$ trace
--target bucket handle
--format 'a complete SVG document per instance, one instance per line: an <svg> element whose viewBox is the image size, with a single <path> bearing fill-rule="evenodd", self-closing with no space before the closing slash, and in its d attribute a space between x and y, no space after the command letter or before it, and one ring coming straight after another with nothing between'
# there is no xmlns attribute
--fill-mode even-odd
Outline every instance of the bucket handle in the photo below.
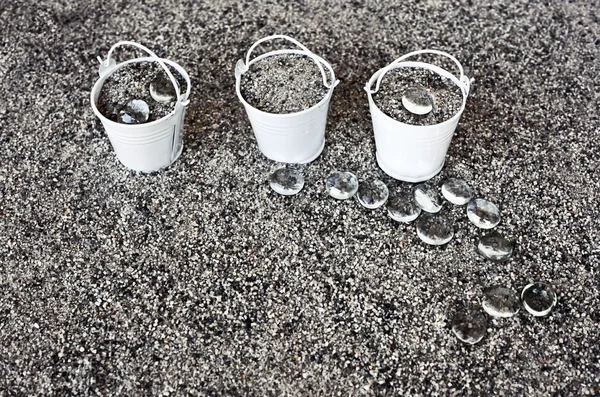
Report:
<svg viewBox="0 0 600 397"><path fill-rule="evenodd" d="M183 106L187 106L189 103L189 98L191 83L188 76L183 76L186 81L187 87L186 93L182 96L181 95L179 86L175 78L169 69L162 60L152 51L146 47L138 43L130 41L120 41L112 46L108 53L106 61L102 61L101 57L97 57L101 64L100 69L101 74L107 69L112 68L112 66L116 66L114 59L111 59L111 55L116 48L122 46L127 45L136 47L146 52L157 62L158 62L167 74L175 89L177 100Z"/></svg>
<svg viewBox="0 0 600 397"><path fill-rule="evenodd" d="M240 61L236 67L236 74L240 75L248 71L249 67L251 53L259 44L276 39L284 39L294 44L306 52L309 57L316 63L323 77L323 83L326 88L330 89L336 86L340 81L335 79L335 74L330 64L322 58L315 54L297 40L285 35L273 35L271 36L265 37L255 42L250 48L246 56L246 61L245 65L240 65ZM331 76L331 84L328 84L327 75L323 67L324 64Z"/></svg>
<svg viewBox="0 0 600 397"><path fill-rule="evenodd" d="M464 75L464 71L462 66L456 58L449 54L445 52L437 50L430 50L426 49L416 51L406 54L395 60L383 69L377 80L375 90L372 90L371 87L368 87L368 91L372 94L378 92L382 79L386 73L390 71L394 66L410 57L421 54L431 54L443 56L450 59L456 64L458 68L460 73L460 77L458 79L467 95L470 88L470 82L468 78Z"/></svg>

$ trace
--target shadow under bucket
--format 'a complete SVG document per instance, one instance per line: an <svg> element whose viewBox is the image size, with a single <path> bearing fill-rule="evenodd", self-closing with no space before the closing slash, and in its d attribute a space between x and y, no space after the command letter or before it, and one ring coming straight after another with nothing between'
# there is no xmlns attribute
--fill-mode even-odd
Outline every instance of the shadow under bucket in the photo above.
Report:
<svg viewBox="0 0 600 397"><path fill-rule="evenodd" d="M462 66L454 57L444 52L433 50L421 50L404 55L378 71L373 75L365 87L367 93L375 138L378 164L385 173L396 179L408 182L418 182L430 179L442 170L446 154L456 127L465 107L470 85L469 80L464 74ZM461 108L453 117L439 124L420 126L403 123L385 114L374 102L373 95L378 91L384 75L391 70L398 68L422 68L430 70L439 75L449 79L460 88L463 98ZM449 58L457 65L460 72L459 78L439 67L428 63L404 61L408 58L420 54L434 54ZM371 88L376 83L375 89Z"/></svg>
<svg viewBox="0 0 600 397"><path fill-rule="evenodd" d="M335 77L332 67L322 58L316 55L296 40L284 35L276 35L260 39L251 46L246 57L246 62L239 60L235 68L236 90L239 99L244 106L253 129L260 151L268 158L275 161L286 163L307 163L316 159L323 150L325 143L325 131L330 100L335 87L339 82ZM241 93L241 76L247 72L252 64L268 57L285 54L294 54L307 56L316 63L320 70L323 78L323 83L329 90L323 99L317 104L308 109L299 112L283 114L275 114L262 111L249 104L243 97ZM286 49L268 52L250 60L251 53L259 43L276 39L282 39L292 42L302 50ZM329 80L323 66L328 69L330 76Z"/></svg>
<svg viewBox="0 0 600 397"><path fill-rule="evenodd" d="M183 129L186 106L188 105L191 85L187 72L179 65L169 60L160 58L144 46L134 42L123 41L116 44L111 48L105 61L101 61L101 65L99 71L100 77L93 87L90 96L93 111L101 121L118 158L123 165L135 171L152 172L171 165L181 154L183 147ZM118 123L107 118L99 111L96 104L103 85L107 78L117 70L129 64L140 62L157 62L165 70L175 89L177 99L173 111L161 118L151 122L139 124L126 124ZM151 55L150 57L132 59L117 65L111 55L116 48L125 45L133 46L141 49ZM173 67L186 81L187 87L185 94L181 94L179 86L174 76L166 65Z"/></svg>

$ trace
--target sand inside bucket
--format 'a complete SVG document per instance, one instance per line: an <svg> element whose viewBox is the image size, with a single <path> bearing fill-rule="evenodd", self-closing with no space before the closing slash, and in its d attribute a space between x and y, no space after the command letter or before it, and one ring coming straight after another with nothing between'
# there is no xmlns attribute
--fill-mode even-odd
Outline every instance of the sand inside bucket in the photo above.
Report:
<svg viewBox="0 0 600 397"><path fill-rule="evenodd" d="M240 86L242 96L250 105L264 112L279 114L293 113L305 110L317 104L326 96L328 89L324 86L321 72L313 60L307 56L290 54L270 56L252 64L247 72L242 75Z"/></svg>
<svg viewBox="0 0 600 397"><path fill-rule="evenodd" d="M162 76L168 80L168 75L157 62L137 62L128 64L117 70L108 77L102 87L97 102L98 109L104 116L113 121L119 122L118 117L120 110L124 108L130 100L137 99L145 101L148 105L150 112L147 122L155 121L171 113L174 109L176 98L168 103L164 103L154 100L150 93L150 85L157 77ZM182 95L185 91L186 83L183 77L173 68L168 66L173 75L177 80L181 89Z"/></svg>
<svg viewBox="0 0 600 397"><path fill-rule="evenodd" d="M373 95L373 99L378 108L387 115L403 123L420 126L438 124L451 118L461 109L463 97L460 88L449 79L441 76L428 69L416 68L397 68L389 71L383 78L379 91ZM414 87L422 87L429 91L434 100L433 110L426 115L419 115L409 112L402 103L402 98L407 89Z"/></svg>

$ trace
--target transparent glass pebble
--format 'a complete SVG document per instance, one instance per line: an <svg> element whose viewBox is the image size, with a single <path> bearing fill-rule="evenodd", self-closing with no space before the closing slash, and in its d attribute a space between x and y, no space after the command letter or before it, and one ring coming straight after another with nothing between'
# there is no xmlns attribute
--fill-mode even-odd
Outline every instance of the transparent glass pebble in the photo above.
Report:
<svg viewBox="0 0 600 397"><path fill-rule="evenodd" d="M454 237L453 227L452 223L444 215L438 214L433 214L425 213L417 220L416 227L418 237L424 242L431 245L442 245L447 243Z"/></svg>
<svg viewBox="0 0 600 397"><path fill-rule="evenodd" d="M406 90L403 95L401 100L404 107L411 113L418 115L424 115L432 111L433 107L434 100L431 94L425 88L419 87L411 87Z"/></svg>
<svg viewBox="0 0 600 397"><path fill-rule="evenodd" d="M434 213L439 212L442 206L443 202L441 197L436 188L428 184L417 184L413 189L413 194L416 204L426 212Z"/></svg>
<svg viewBox="0 0 600 397"><path fill-rule="evenodd" d="M398 222L407 223L414 221L421 213L421 208L417 206L412 195L408 194L393 197L388 203L387 208L388 214L390 218Z"/></svg>
<svg viewBox="0 0 600 397"><path fill-rule="evenodd" d="M445 181L442 186L441 191L443 196L451 203L457 205L463 205L468 203L471 199L473 195L473 192L470 186L463 180L459 179L452 178Z"/></svg>
<svg viewBox="0 0 600 397"><path fill-rule="evenodd" d="M281 168L275 171L270 175L269 180L270 187L276 192L282 195L294 195L300 192L304 186L304 177L300 171L295 168Z"/></svg>
<svg viewBox="0 0 600 397"><path fill-rule="evenodd" d="M120 110L119 115L119 122L126 124L139 124L144 123L148 120L149 116L149 106L144 100L135 99L130 101Z"/></svg>
<svg viewBox="0 0 600 397"><path fill-rule="evenodd" d="M556 304L557 302L557 294L551 286L540 282L536 282L528 285L522 290L521 298L523 305L528 312L535 316L544 316L550 313Z"/></svg>
<svg viewBox="0 0 600 397"><path fill-rule="evenodd" d="M239 59L236 64L235 69L235 74L236 78L239 77L247 70L244 61L241 59Z"/></svg>
<svg viewBox="0 0 600 397"><path fill-rule="evenodd" d="M458 339L469 344L475 344L482 340L487 330L487 316L482 310L475 308L466 308L456 313L452 319L452 330Z"/></svg>
<svg viewBox="0 0 600 397"><path fill-rule="evenodd" d="M328 194L334 198L344 200L353 196L357 191L359 186L357 177L353 174L349 172L345 172L335 171L326 178L326 189Z"/></svg>
<svg viewBox="0 0 600 397"><path fill-rule="evenodd" d="M498 225L500 221L500 212L497 206L488 200L482 199L472 199L467 206L467 215L470 221L478 227L485 229L490 229Z"/></svg>
<svg viewBox="0 0 600 397"><path fill-rule="evenodd" d="M484 257L495 262L502 262L506 261L512 257L514 247L512 242L509 241L497 232L494 231L480 238L477 247L478 252Z"/></svg>
<svg viewBox="0 0 600 397"><path fill-rule="evenodd" d="M387 200L389 195L389 191L386 185L382 181L378 180L372 180L363 182L359 185L356 196L360 204L369 209L375 209L381 207Z"/></svg>
<svg viewBox="0 0 600 397"><path fill-rule="evenodd" d="M513 291L511 289L499 286L493 286L484 290L484 295L482 301L482 308L490 315L496 317L511 317L517 314L520 309L520 302L517 294Z"/></svg>
<svg viewBox="0 0 600 397"><path fill-rule="evenodd" d="M152 98L158 102L164 103L168 103L172 101L176 98L176 92L172 82L168 76L163 75L159 75L155 80L150 83L149 90Z"/></svg>

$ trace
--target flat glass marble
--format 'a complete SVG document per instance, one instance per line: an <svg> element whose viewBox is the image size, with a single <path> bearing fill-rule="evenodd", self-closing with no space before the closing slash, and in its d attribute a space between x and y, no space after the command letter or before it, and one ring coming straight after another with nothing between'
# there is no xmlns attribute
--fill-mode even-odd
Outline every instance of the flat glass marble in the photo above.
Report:
<svg viewBox="0 0 600 397"><path fill-rule="evenodd" d="M176 92L172 82L167 76L163 75L159 75L155 80L150 83L149 91L153 99L159 102L164 103L168 103L172 101L176 98Z"/></svg>
<svg viewBox="0 0 600 397"><path fill-rule="evenodd" d="M454 234L452 222L442 214L433 214L425 213L417 220L416 227L418 237L424 242L430 245L442 245L447 243L452 240Z"/></svg>
<svg viewBox="0 0 600 397"><path fill-rule="evenodd" d="M465 308L454 315L451 322L452 326L452 330L458 339L467 344L475 344L482 340L487 330L487 317L485 313L479 309L473 308Z"/></svg>
<svg viewBox="0 0 600 397"><path fill-rule="evenodd" d="M479 228L490 229L498 225L500 221L500 212L497 206L488 200L482 199L471 199L467 206L467 215L470 221Z"/></svg>
<svg viewBox="0 0 600 397"><path fill-rule="evenodd" d="M483 291L482 308L490 315L496 317L511 317L515 315L519 312L521 304L518 295L513 291L511 289L499 286L494 286L488 288Z"/></svg>
<svg viewBox="0 0 600 397"><path fill-rule="evenodd" d="M503 262L509 260L512 256L514 247L512 242L509 241L497 232L493 231L480 238L477 245L478 252L484 257L495 262Z"/></svg>
<svg viewBox="0 0 600 397"><path fill-rule="evenodd" d="M424 183L414 186L413 191L414 199L417 205L427 212L431 213L435 213L440 211L442 207L443 202L441 197L437 190L434 186Z"/></svg>
<svg viewBox="0 0 600 397"><path fill-rule="evenodd" d="M459 179L451 178L444 182L441 188L442 195L451 203L457 205L463 205L468 203L471 199L473 195L473 192L470 186L463 180Z"/></svg>
<svg viewBox="0 0 600 397"><path fill-rule="evenodd" d="M431 112L433 108L434 100L432 96L429 91L422 87L411 87L406 90L402 96L401 101L406 110L414 114L419 115L423 115L427 114Z"/></svg>
<svg viewBox="0 0 600 397"><path fill-rule="evenodd" d="M127 124L141 124L147 122L150 113L148 104L144 100L134 99L130 101L120 110L118 120L120 123Z"/></svg>
<svg viewBox="0 0 600 397"><path fill-rule="evenodd" d="M352 197L357 192L359 185L357 177L353 173L345 172L335 171L326 178L326 190L331 197L341 200L344 200Z"/></svg>
<svg viewBox="0 0 600 397"><path fill-rule="evenodd" d="M360 204L366 208L371 209L375 209L381 207L387 200L389 195L389 191L386 185L381 181L376 179L376 180L367 181L360 183L356 196Z"/></svg>
<svg viewBox="0 0 600 397"><path fill-rule="evenodd" d="M417 206L412 195L410 194L402 194L394 197L388 201L387 208L389 217L394 220L398 222L405 223L409 223L415 220L419 216L421 212L421 208Z"/></svg>
<svg viewBox="0 0 600 397"><path fill-rule="evenodd" d="M536 282L528 285L522 290L521 298L523 305L528 312L535 316L544 316L550 313L556 304L557 302L557 294L551 286L540 282Z"/></svg>
<svg viewBox="0 0 600 397"><path fill-rule="evenodd" d="M282 195L294 195L300 192L304 186L304 177L300 171L293 168L284 167L277 170L272 173L269 178L269 185L274 191Z"/></svg>

